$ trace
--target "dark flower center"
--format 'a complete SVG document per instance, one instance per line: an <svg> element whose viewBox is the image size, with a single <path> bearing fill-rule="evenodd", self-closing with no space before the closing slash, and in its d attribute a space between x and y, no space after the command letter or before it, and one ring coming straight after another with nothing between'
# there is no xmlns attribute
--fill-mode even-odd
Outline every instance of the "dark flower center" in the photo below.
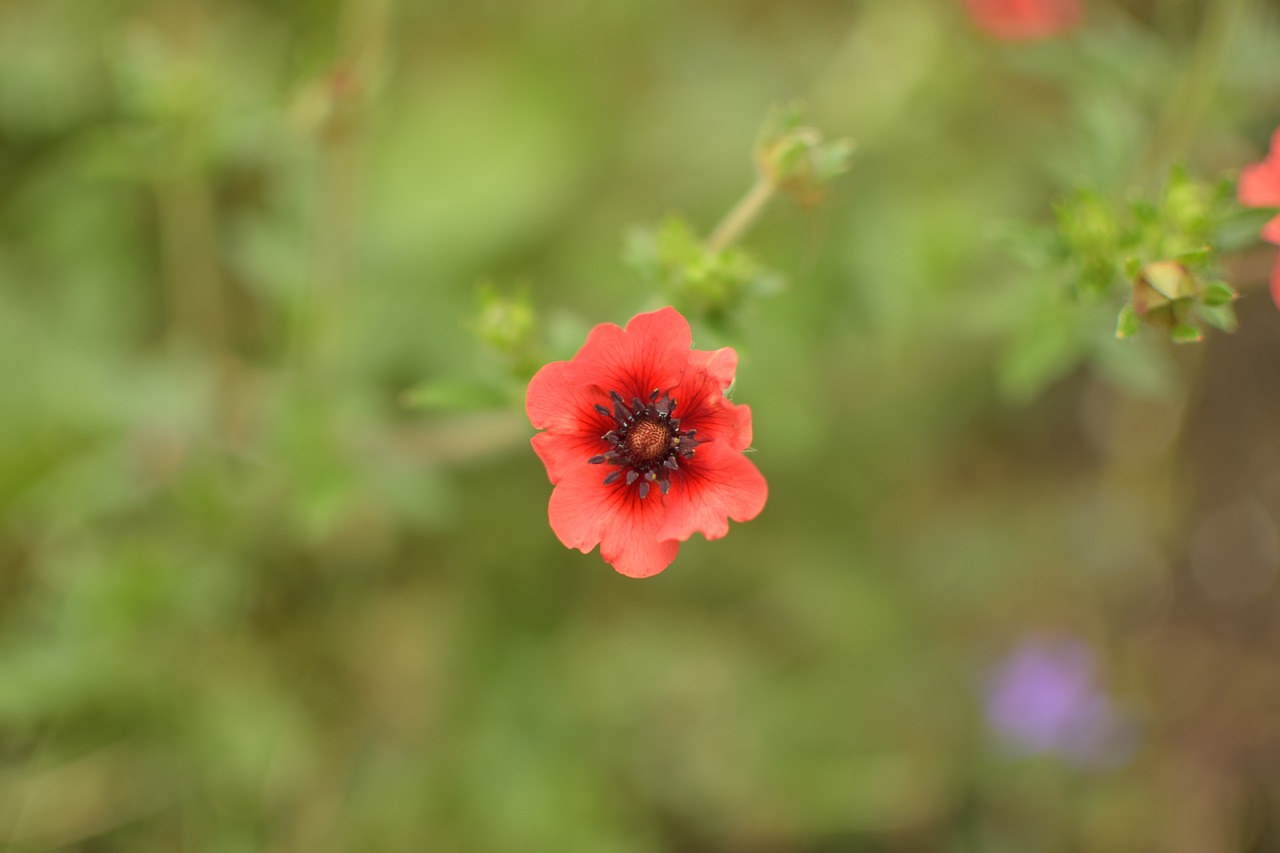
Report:
<svg viewBox="0 0 1280 853"><path fill-rule="evenodd" d="M673 434L668 423L647 419L637 421L629 430L625 440L626 449L629 457L639 463L648 464L661 459L668 452Z"/></svg>
<svg viewBox="0 0 1280 853"><path fill-rule="evenodd" d="M664 496L670 490L670 473L680 470L679 458L690 459L701 441L696 438L696 430L681 430L679 418L672 416L677 402L656 388L645 403L636 396L629 407L617 391L610 391L613 409L598 404L594 407L599 413L613 420L615 427L600 437L611 446L609 450L588 460L589 464L609 464L617 467L603 481L605 485L610 485L625 477L626 486L639 482L637 493L642 500L648 495L651 484L656 482Z"/></svg>

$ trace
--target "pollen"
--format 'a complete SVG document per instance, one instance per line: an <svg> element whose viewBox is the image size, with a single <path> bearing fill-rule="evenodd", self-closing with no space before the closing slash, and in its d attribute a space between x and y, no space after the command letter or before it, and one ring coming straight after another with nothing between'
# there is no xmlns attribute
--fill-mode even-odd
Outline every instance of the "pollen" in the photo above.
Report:
<svg viewBox="0 0 1280 853"><path fill-rule="evenodd" d="M628 453L632 460L641 464L655 462L667 454L671 447L672 434L667 426L654 420L638 420L628 432L625 442Z"/></svg>

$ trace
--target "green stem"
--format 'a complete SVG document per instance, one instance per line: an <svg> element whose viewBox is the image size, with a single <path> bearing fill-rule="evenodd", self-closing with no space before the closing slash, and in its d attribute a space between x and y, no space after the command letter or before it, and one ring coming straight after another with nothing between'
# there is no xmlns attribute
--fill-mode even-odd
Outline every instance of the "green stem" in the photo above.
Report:
<svg viewBox="0 0 1280 853"><path fill-rule="evenodd" d="M775 192L775 187L767 177L761 174L751 188L725 216L714 229L706 241L705 246L708 251L721 252L738 239L748 230L766 206Z"/></svg>
<svg viewBox="0 0 1280 853"><path fill-rule="evenodd" d="M216 229L214 203L208 180L193 165L181 164L169 169L157 182L155 189L159 214L162 272L169 313L168 336L174 340L189 338L200 342L215 351L222 351L227 344L229 325L221 281L218 277L214 236Z"/></svg>
<svg viewBox="0 0 1280 853"><path fill-rule="evenodd" d="M386 33L393 0L346 0L340 21L338 61L326 82L334 113L319 131L319 156L315 218L306 287L294 309L289 360L306 371L324 377L341 362L346 305L355 271L356 242L358 228L364 122L372 108L371 82L380 74L386 51Z"/></svg>
<svg viewBox="0 0 1280 853"><path fill-rule="evenodd" d="M1171 162L1185 150L1218 90L1223 73L1252 0L1223 0L1209 6L1206 14L1208 19L1200 29L1200 34L1191 57L1168 105L1164 115L1148 145L1143 161L1152 177L1161 178Z"/></svg>

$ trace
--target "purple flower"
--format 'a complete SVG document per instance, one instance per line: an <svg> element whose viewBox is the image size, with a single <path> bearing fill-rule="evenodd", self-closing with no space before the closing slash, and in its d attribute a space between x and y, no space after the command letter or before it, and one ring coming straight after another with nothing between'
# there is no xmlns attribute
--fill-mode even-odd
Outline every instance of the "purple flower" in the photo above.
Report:
<svg viewBox="0 0 1280 853"><path fill-rule="evenodd" d="M1084 765L1115 765L1124 761L1132 751L1132 734L1118 714L1111 699L1097 684L1094 659L1091 649L1081 641L1069 638L1036 638L1024 642L993 671L987 683L985 712L989 725L1013 751L1028 755L1051 754Z"/></svg>

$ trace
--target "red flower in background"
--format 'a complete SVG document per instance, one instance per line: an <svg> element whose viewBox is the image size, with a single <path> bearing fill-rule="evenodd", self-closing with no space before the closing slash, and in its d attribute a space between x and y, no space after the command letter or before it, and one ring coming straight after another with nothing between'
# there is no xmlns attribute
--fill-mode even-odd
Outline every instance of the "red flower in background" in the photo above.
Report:
<svg viewBox="0 0 1280 853"><path fill-rule="evenodd" d="M964 0L970 16L976 25L994 37L1007 40L1026 40L1044 38L1060 33L1077 25L1082 17L1082 0Z"/></svg>
<svg viewBox="0 0 1280 853"><path fill-rule="evenodd" d="M1247 207L1280 208L1280 128L1272 136L1269 153L1262 162L1245 167L1241 173L1237 189L1239 202ZM1280 216L1276 216L1267 222L1260 233L1264 240L1275 245L1280 245ZM1273 301L1280 307L1280 257L1271 271L1270 288Z"/></svg>
<svg viewBox="0 0 1280 853"><path fill-rule="evenodd" d="M643 578L662 571L675 559L680 544L696 531L713 540L728 533L728 520L748 521L763 509L768 489L763 476L743 454L752 440L751 411L724 398L738 363L734 349L693 350L689 324L671 307L633 317L624 330L613 324L598 324L572 360L547 364L533 377L527 390L526 409L533 426L545 430L531 439L554 487L549 505L549 523L562 543L587 553L599 544L603 559L624 575Z"/></svg>

